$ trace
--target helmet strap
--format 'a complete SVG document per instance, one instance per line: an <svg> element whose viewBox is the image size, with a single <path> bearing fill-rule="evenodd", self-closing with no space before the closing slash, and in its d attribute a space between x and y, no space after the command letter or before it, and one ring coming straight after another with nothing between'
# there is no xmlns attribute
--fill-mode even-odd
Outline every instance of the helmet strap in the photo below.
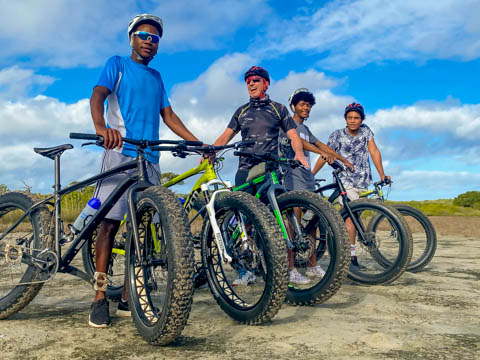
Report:
<svg viewBox="0 0 480 360"><path fill-rule="evenodd" d="M153 56L144 57L142 56L132 47L132 51L136 59L143 62L144 61L148 61L148 62L152 60L153 58Z"/></svg>

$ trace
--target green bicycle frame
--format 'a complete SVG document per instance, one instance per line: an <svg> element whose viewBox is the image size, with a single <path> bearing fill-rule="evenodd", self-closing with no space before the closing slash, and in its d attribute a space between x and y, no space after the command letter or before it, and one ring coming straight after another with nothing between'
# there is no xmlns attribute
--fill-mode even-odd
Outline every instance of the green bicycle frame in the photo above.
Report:
<svg viewBox="0 0 480 360"><path fill-rule="evenodd" d="M269 203L273 211L275 217L280 227L285 240L286 240L289 247L294 245L290 241L283 219L281 215L281 212L275 199L277 192L282 193L286 190L281 186L275 171L267 171L267 172L243 184L238 186L233 189L235 191L244 191L255 186L261 184L256 193L255 196L260 199L261 195L266 192Z"/></svg>

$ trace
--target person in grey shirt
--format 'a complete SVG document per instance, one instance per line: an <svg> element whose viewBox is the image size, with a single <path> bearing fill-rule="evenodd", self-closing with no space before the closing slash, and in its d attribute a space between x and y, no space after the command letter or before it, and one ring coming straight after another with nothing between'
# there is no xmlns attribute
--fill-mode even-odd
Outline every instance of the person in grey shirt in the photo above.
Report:
<svg viewBox="0 0 480 360"><path fill-rule="evenodd" d="M301 88L294 91L289 98L289 104L292 111L296 127L296 131L301 139L304 150L304 155L310 165L310 150L320 154L330 162L337 158L348 166L352 166L349 162L318 140L304 123L309 116L312 108L315 103L315 97L307 88ZM284 167L284 185L287 191L298 190L306 190L311 191L315 190L315 180L314 175L309 168L301 167L289 168L291 167ZM310 282L309 277L314 277L321 278L325 275L325 271L316 262L316 256L314 252L311 255L305 277L294 268L294 254L289 250L289 274L291 283L306 284ZM279 155L286 158L292 159L294 155L289 139L286 137L284 132L280 132L279 139ZM301 208L294 208L295 214L299 220L301 216Z"/></svg>

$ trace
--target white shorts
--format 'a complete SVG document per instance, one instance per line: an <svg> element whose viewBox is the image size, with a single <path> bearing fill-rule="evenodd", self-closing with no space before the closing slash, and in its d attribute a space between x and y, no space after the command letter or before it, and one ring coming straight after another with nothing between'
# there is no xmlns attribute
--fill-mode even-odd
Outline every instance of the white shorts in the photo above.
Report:
<svg viewBox="0 0 480 360"><path fill-rule="evenodd" d="M362 193L368 190L367 189L361 188L357 188L350 186L346 185L345 188L347 195L348 199L352 201L359 199L361 193Z"/></svg>
<svg viewBox="0 0 480 360"><path fill-rule="evenodd" d="M113 191L119 183L123 181L127 177L136 171L136 169L132 169L115 175L98 182L93 196L100 200L102 204ZM105 150L103 154L100 170L102 173L127 162L134 160L135 158L126 156L116 151L110 150ZM124 192L124 193L105 217L106 218L119 221L123 220L128 208L128 202L127 198L128 190ZM160 185L161 174L159 164L154 164L147 162L147 173L149 181L155 185Z"/></svg>

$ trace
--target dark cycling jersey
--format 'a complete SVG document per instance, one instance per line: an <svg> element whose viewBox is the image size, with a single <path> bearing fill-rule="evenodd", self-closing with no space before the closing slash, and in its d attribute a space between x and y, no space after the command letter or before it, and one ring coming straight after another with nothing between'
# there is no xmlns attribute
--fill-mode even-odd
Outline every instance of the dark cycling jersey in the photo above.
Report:
<svg viewBox="0 0 480 360"><path fill-rule="evenodd" d="M267 94L263 99L250 99L249 103L243 105L236 110L228 126L231 129L235 132L241 131L242 141L255 141L254 145L247 148L246 151L257 153L268 153L277 154L278 150L278 146L279 130L282 129L285 133L290 130L296 128L295 124L286 107L279 103L270 100ZM247 170L259 163L259 160L240 157L239 162L239 169Z"/></svg>

